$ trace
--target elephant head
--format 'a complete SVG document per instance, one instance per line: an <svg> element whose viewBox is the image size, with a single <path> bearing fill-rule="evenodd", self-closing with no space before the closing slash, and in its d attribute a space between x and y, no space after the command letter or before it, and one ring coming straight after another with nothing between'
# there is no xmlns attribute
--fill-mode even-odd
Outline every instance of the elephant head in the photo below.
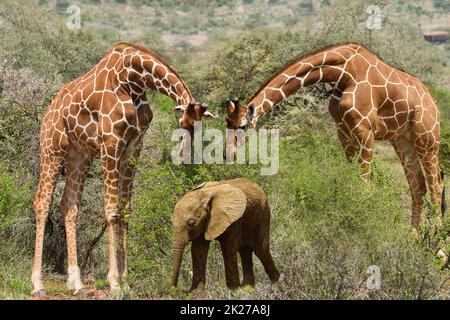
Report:
<svg viewBox="0 0 450 320"><path fill-rule="evenodd" d="M176 205L174 211L172 218L173 230L173 270L172 285L176 287L178 282L179 273L183 255L184 249L187 243L203 235L206 240L211 240L220 236L230 225L241 217L245 211L246 207L246 197L243 191L228 184L207 183L186 194Z"/></svg>

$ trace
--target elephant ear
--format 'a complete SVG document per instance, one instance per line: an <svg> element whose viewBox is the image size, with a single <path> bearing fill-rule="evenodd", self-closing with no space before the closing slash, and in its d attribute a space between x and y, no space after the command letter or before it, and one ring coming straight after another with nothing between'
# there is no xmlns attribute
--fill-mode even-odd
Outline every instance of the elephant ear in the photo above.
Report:
<svg viewBox="0 0 450 320"><path fill-rule="evenodd" d="M234 222L240 218L244 214L246 207L246 197L243 191L228 184L224 184L212 187L211 187L203 191L205 195L205 199L210 207L210 215L205 232L205 240L211 240L217 238Z"/></svg>

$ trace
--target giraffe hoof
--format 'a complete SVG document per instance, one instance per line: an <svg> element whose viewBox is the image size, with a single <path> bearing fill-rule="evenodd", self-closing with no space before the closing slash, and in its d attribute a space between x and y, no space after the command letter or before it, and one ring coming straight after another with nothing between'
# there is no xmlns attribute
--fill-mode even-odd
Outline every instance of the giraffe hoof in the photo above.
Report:
<svg viewBox="0 0 450 320"><path fill-rule="evenodd" d="M119 300L123 299L123 293L120 287L118 288L111 288L109 292L109 296L113 299L115 299Z"/></svg>
<svg viewBox="0 0 450 320"><path fill-rule="evenodd" d="M438 216L436 219L436 228L439 229L443 227L443 223L441 218Z"/></svg>
<svg viewBox="0 0 450 320"><path fill-rule="evenodd" d="M85 288L80 288L76 290L74 290L73 295L76 296L86 296L88 292L87 291Z"/></svg>
<svg viewBox="0 0 450 320"><path fill-rule="evenodd" d="M45 297L47 294L45 290L44 289L40 289L38 290L34 290L31 294L32 296L37 297Z"/></svg>
<svg viewBox="0 0 450 320"><path fill-rule="evenodd" d="M436 257L437 257L444 263L446 263L447 262L449 258L444 252L441 248L436 255Z"/></svg>

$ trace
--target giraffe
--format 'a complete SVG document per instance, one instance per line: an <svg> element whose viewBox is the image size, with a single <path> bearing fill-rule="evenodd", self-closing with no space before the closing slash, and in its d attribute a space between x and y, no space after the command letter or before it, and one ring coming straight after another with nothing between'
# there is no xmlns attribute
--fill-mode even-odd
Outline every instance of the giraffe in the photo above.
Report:
<svg viewBox="0 0 450 320"><path fill-rule="evenodd" d="M120 280L127 275L127 266L125 254L126 244L127 217L130 213L130 204L133 178L135 173L135 165L129 160L131 156L138 157L144 135L153 117L152 111L145 95L149 89L155 90L175 100L178 105L173 110L180 114L179 123L180 127L192 132L194 122L213 115L207 111L207 105L195 102L186 84L172 67L153 52L140 46L126 43L119 43L110 51L86 74L63 87L52 101L43 119L40 136L40 177L33 205L36 217L36 232L35 251L32 275L33 295L46 295L41 279L42 256L45 226L55 185L63 167L66 173L65 187L61 201L60 208L66 231L68 260L68 271L67 286L76 294L83 289L77 259L76 236L76 220L85 181L91 162L95 156L100 156L104 182L104 211L109 233L109 270L107 278L112 291L120 290Z"/></svg>
<svg viewBox="0 0 450 320"><path fill-rule="evenodd" d="M411 221L413 233L417 233L419 229L423 198L427 191L426 182L430 190L433 203L440 205L442 216L446 210L444 180L444 175L439 166L440 127L439 110L434 99L424 84L418 79L390 66L367 48L357 43L347 43L323 48L297 58L272 76L251 98L245 105L241 105L236 97L225 102L227 113L226 121L228 129L241 129L256 128L257 120L283 99L304 87L311 86L320 83L330 83L333 87L329 107L329 111L337 126L337 134L346 156L350 161L356 156L362 167L364 180L370 180L370 166L372 161L374 140L388 140L394 148L402 164L410 188L412 200L412 210ZM228 150L228 156L233 156L243 140L235 138L234 143ZM441 225L441 217L437 216L437 226ZM425 178L421 166L425 173Z"/></svg>

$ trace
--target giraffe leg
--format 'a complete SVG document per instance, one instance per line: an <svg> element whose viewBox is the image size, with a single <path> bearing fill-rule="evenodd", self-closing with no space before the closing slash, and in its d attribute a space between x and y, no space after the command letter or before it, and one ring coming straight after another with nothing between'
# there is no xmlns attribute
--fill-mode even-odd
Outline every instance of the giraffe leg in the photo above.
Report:
<svg viewBox="0 0 450 320"><path fill-rule="evenodd" d="M37 191L33 203L36 219L36 232L35 249L31 280L32 280L33 288L32 295L45 295L45 291L41 279L43 246L45 227L52 201L53 191L62 168L64 159L64 156L60 155L41 154L40 176Z"/></svg>
<svg viewBox="0 0 450 320"><path fill-rule="evenodd" d="M338 137L346 156L347 160L350 162L352 161L356 153L356 148L348 131L346 125L342 121L339 110L340 106L340 100L333 98L330 101L328 109L331 115L337 126L337 131ZM338 97L338 94L335 90L334 95Z"/></svg>
<svg viewBox="0 0 450 320"><path fill-rule="evenodd" d="M420 160L415 148L413 142L404 137L401 137L391 142L401 162L410 188L412 200L412 213L411 217L412 231L415 235L419 230L420 221L423 202L423 198L427 191L424 177L420 165Z"/></svg>
<svg viewBox="0 0 450 320"><path fill-rule="evenodd" d="M370 167L372 162L373 156L374 135L373 131L361 125L354 125L351 133L353 144L358 161L361 165L362 171L362 179L367 182L371 180L371 174Z"/></svg>
<svg viewBox="0 0 450 320"><path fill-rule="evenodd" d="M429 190L430 190L432 203L436 205L442 210L441 214L438 214L436 218L436 223L437 227L442 227L442 217L444 208L440 206L444 203L443 198L444 189L443 176L440 169L439 164L439 151L438 147L434 147L426 149L419 148L417 148L418 154L423 166Z"/></svg>
<svg viewBox="0 0 450 320"><path fill-rule="evenodd" d="M339 140L344 150L347 159L350 163L352 161L356 153L356 148L348 134L345 130L345 129L338 125L338 127L337 131Z"/></svg>
<svg viewBox="0 0 450 320"><path fill-rule="evenodd" d="M361 164L363 170L363 174L362 176L364 180L369 181L371 180L371 169L370 167L372 162L373 156L374 136L374 132L371 130L366 130L362 129L356 136L359 146L359 152L358 159Z"/></svg>
<svg viewBox="0 0 450 320"><path fill-rule="evenodd" d="M120 210L123 214L120 220L119 247L118 265L120 278L124 279L128 276L127 267L126 248L127 242L128 218L131 213L131 200L133 183L135 172L135 164L140 154L142 142L138 142L138 147L133 151L133 147L129 147L130 150L127 150L121 160L120 166L121 166L120 198L122 201ZM133 152L132 160L128 158L128 154Z"/></svg>
<svg viewBox="0 0 450 320"><path fill-rule="evenodd" d="M364 128L355 128L350 135L344 125L340 124L337 131L340 142L344 150L346 157L349 162L352 162L356 155L362 167L362 177L366 182L371 180L370 166L372 161L373 156L374 134L371 130Z"/></svg>
<svg viewBox="0 0 450 320"><path fill-rule="evenodd" d="M67 287L74 290L74 294L77 294L83 287L80 276L80 270L78 266L77 256L76 233L76 221L78 212L78 208L81 201L84 184L87 175L92 161L92 156L79 153L74 148L70 148L65 161L66 177L65 189L64 190L60 206L61 213L65 223L68 255L68 270Z"/></svg>
<svg viewBox="0 0 450 320"><path fill-rule="evenodd" d="M113 136L105 136L104 142L101 146L101 157L104 179L104 197L105 215L108 227L109 249L109 269L107 277L112 292L120 291L120 277L118 263L118 258L120 255L120 245L119 241L121 232L120 225L121 216L119 192L120 175L120 161L124 148L124 143L118 140Z"/></svg>
<svg viewBox="0 0 450 320"><path fill-rule="evenodd" d="M430 116L431 112L429 114L425 113L426 107L422 109L416 109L412 121L412 139L424 170L428 188L431 194L431 199L434 204L441 209L441 214L437 215L436 220L437 228L442 225L441 215L444 213L446 204L443 200L444 190L443 175L441 172L439 164L439 122Z"/></svg>
<svg viewBox="0 0 450 320"><path fill-rule="evenodd" d="M371 110L371 106L363 107L365 106L356 106L355 93L358 87L349 87L343 92L334 91L334 95L341 97L338 99L333 98L330 102L329 110L333 118L338 125L339 129L338 133L341 143L346 151L347 158L357 156L358 161L361 165L362 169L362 179L370 182L371 178L370 168L373 156L373 148L375 136L373 130L374 126L370 119L370 111L364 114L356 110Z"/></svg>

